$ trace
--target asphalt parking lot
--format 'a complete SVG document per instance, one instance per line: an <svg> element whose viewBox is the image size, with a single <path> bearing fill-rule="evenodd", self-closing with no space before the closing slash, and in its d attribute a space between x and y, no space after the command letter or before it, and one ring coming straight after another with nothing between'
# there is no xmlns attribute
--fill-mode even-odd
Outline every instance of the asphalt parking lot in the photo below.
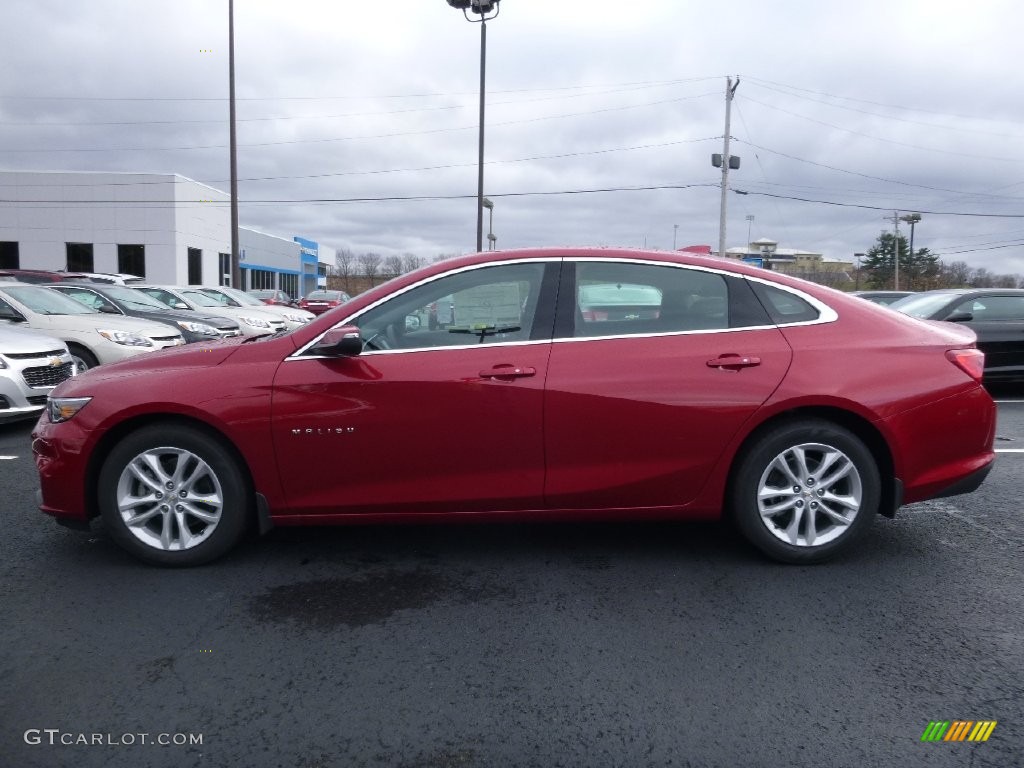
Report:
<svg viewBox="0 0 1024 768"><path fill-rule="evenodd" d="M780 566L762 559L725 527L712 524L601 525L468 525L277 530L207 567L169 572L141 565L117 549L98 527L90 535L66 531L36 511L28 425L0 426L4 537L0 562L0 766L389 766L414 767L540 766L1007 766L1024 764L1024 402L1016 392L996 392L1000 411L997 467L977 493L909 506L893 521L878 520L859 549L833 564L810 567ZM997 721L987 742L921 742L930 721Z"/></svg>

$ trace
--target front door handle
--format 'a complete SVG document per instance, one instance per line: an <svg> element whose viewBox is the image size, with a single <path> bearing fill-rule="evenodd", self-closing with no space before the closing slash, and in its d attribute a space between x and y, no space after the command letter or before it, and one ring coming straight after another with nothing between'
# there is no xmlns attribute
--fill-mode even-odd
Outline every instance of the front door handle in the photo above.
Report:
<svg viewBox="0 0 1024 768"><path fill-rule="evenodd" d="M761 364L761 358L749 355L729 354L723 354L716 358L707 361L706 365L712 368L716 368L728 370L737 370L744 368L757 366Z"/></svg>
<svg viewBox="0 0 1024 768"><path fill-rule="evenodd" d="M520 366L509 364L495 366L488 370L481 371L479 374L480 378L490 379L501 378L513 378L530 377L536 375L536 370L534 367Z"/></svg>

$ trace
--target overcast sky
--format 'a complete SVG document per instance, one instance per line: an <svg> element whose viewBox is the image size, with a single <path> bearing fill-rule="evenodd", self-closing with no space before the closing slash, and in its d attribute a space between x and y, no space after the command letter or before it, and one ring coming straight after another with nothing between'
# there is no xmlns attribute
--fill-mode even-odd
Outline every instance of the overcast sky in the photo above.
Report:
<svg viewBox="0 0 1024 768"><path fill-rule="evenodd" d="M485 193L494 201L494 230L501 248L548 245L717 246L721 175L709 158L723 147L726 76L739 76L730 131L742 168L730 174L727 247L768 236L780 245L846 259L871 247L894 209L923 212L914 245L997 272L1024 273L1024 72L1018 62L1024 5L1008 0L837 3L793 0L720 2L501 0L500 16L488 24ZM430 256L474 250L480 34L443 0L237 0L235 14L241 224L282 236L301 235L335 248ZM170 171L228 190L228 0L4 0L0 26L0 170ZM338 202L355 198L415 198L425 200Z"/></svg>

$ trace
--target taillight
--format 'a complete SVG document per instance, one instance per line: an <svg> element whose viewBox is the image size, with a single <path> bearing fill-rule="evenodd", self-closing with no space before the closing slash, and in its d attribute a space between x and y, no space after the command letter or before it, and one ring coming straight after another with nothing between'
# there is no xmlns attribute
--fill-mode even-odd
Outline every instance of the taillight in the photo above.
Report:
<svg viewBox="0 0 1024 768"><path fill-rule="evenodd" d="M975 348L947 350L946 357L976 381L980 383L982 379L984 366L984 353Z"/></svg>

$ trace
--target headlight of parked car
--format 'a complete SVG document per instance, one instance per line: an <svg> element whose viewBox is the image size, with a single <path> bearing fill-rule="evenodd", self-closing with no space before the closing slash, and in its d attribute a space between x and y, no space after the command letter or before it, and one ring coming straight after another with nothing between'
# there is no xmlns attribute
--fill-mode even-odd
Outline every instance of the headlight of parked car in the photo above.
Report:
<svg viewBox="0 0 1024 768"><path fill-rule="evenodd" d="M288 313L282 313L283 317L287 320L291 322L300 323L305 323L312 319L312 315Z"/></svg>
<svg viewBox="0 0 1024 768"><path fill-rule="evenodd" d="M70 420L72 418L91 401L92 397L65 398L55 397L50 397L47 401L47 411L49 420L53 423L59 423Z"/></svg>
<svg viewBox="0 0 1024 768"><path fill-rule="evenodd" d="M240 317L239 319L246 324L258 328L270 328L269 322L258 318L250 317Z"/></svg>
<svg viewBox="0 0 1024 768"><path fill-rule="evenodd" d="M116 330L108 330L98 329L98 333L105 338L118 344L129 346L152 347L153 345L151 341L135 334L128 332Z"/></svg>
<svg viewBox="0 0 1024 768"><path fill-rule="evenodd" d="M204 335L215 336L219 335L215 328L204 323L188 321L176 321L176 324L182 329L190 332Z"/></svg>

